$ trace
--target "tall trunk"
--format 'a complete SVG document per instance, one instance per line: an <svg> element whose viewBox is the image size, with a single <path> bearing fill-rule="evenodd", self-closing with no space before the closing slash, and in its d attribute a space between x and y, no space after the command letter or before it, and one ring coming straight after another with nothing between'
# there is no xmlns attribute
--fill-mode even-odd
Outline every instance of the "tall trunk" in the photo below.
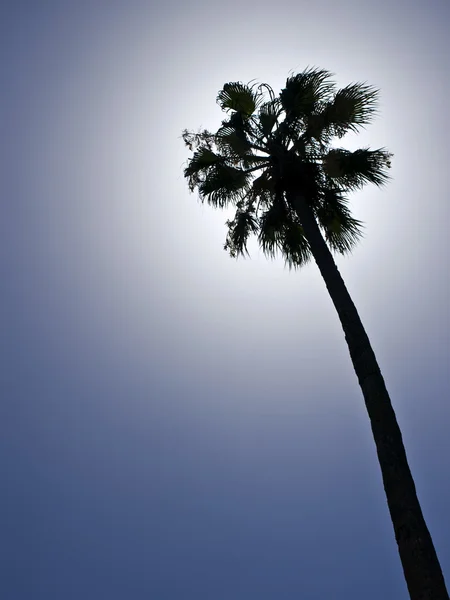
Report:
<svg viewBox="0 0 450 600"><path fill-rule="evenodd" d="M304 199L299 195L290 193L289 200L296 210L313 254L340 319L348 346L352 362L362 390L375 442L389 509L405 577L411 600L450 600L430 533L424 519L407 459L401 433L384 380L369 340L354 304L348 292L330 251L324 240L311 210Z"/></svg>

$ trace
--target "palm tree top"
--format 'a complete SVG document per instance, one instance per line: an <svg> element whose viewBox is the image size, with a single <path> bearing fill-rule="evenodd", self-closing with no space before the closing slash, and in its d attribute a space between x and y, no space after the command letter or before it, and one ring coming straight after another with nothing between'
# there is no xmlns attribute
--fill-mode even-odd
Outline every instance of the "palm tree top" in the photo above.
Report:
<svg viewBox="0 0 450 600"><path fill-rule="evenodd" d="M310 248L291 200L293 194L300 194L309 204L331 250L342 254L351 250L362 234L362 223L352 217L348 205L347 194L370 182L380 186L388 181L387 173L392 155L383 148L376 149L362 148L353 152L332 146L333 139L342 137L349 132L356 132L371 122L377 112L378 90L364 83L356 83L337 89L330 72L321 69L309 68L288 78L278 97L268 84L234 82L226 83L217 95L217 103L227 115L216 134L206 130L195 132L184 130L182 137L192 154L184 171L190 190L197 191L201 200L220 208L235 205L235 219L227 221L228 231L225 247L233 257L248 254L247 242L250 235L255 234L264 253L271 257L281 253L289 267L300 267L311 258Z"/></svg>

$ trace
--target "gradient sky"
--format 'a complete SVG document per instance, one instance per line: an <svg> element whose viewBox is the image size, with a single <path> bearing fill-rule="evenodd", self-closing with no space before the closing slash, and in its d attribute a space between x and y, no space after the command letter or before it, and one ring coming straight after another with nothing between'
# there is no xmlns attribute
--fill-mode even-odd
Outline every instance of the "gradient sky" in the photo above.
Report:
<svg viewBox="0 0 450 600"><path fill-rule="evenodd" d="M368 130L345 145L385 146L394 153L391 183L384 189L369 188L351 197L355 216L366 221L365 239L351 256L337 261L371 338L397 412L418 491L448 584L450 580L450 456L449 181L450 6L448 0L396 1L333 0L193 2L114 0L5 1L0 9L1 69L1 274L2 278L0 467L2 475L0 596L6 600L381 600L406 600L407 596L368 421L338 319L315 265L290 273L281 260L268 261L252 246L252 259L233 261L223 250L226 214L201 205L188 191L181 170L189 154L180 140L181 129L216 128L223 117L214 99L226 81L266 81L278 92L289 74L313 65L335 72L338 85L364 80L381 89L380 116Z"/></svg>

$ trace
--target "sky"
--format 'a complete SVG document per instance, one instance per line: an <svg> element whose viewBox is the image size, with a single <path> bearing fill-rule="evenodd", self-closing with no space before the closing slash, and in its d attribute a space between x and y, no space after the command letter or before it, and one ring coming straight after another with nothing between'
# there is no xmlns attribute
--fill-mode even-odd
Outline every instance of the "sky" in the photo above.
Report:
<svg viewBox="0 0 450 600"><path fill-rule="evenodd" d="M365 238L350 256L336 259L371 339L395 407L422 505L448 585L450 581L450 405L449 165L450 7L446 0L398 1L334 0L259 2L104 0L4 1L0 10L1 77L0 124L1 177L0 266L2 281L0 366L1 596L8 600L175 600L408 599L368 420L337 316L314 262L300 271L288 271L281 258L268 261L253 244L251 259L232 260L223 249L228 215L201 204L188 190L182 172L189 154L180 138L182 129L217 128L223 116L214 100L225 82L256 80L269 83L278 94L288 75L313 65L333 72L338 86L362 80L381 89L379 118L364 133L344 140L346 147L386 147L393 153L392 180L384 189L368 188L351 196L353 214L366 223Z"/></svg>

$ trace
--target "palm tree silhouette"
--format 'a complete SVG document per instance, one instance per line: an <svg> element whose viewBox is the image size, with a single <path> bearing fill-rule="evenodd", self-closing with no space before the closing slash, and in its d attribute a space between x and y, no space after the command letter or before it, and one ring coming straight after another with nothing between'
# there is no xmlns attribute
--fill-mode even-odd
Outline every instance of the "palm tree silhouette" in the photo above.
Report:
<svg viewBox="0 0 450 600"><path fill-rule="evenodd" d="M302 267L312 256L318 265L341 322L354 368L363 394L372 429L389 509L409 594L412 600L449 600L442 571L417 496L414 482L408 464L402 437L385 383L365 329L334 261L332 252L344 254L350 251L361 236L362 223L351 216L346 195L370 182L380 186L386 183L392 155L384 149L363 148L352 152L333 146L333 141L368 124L376 113L378 90L358 82L337 90L329 72L318 69L307 69L301 73L288 77L285 87L277 98L268 84L232 82L225 84L216 101L228 115L216 133L183 131L183 140L193 154L184 171L191 191L197 190L201 200L220 208L232 205L236 207L235 219L227 221L228 230L225 247L234 258L247 253L247 239L254 233L265 254L271 257L280 252L290 268Z"/></svg>

